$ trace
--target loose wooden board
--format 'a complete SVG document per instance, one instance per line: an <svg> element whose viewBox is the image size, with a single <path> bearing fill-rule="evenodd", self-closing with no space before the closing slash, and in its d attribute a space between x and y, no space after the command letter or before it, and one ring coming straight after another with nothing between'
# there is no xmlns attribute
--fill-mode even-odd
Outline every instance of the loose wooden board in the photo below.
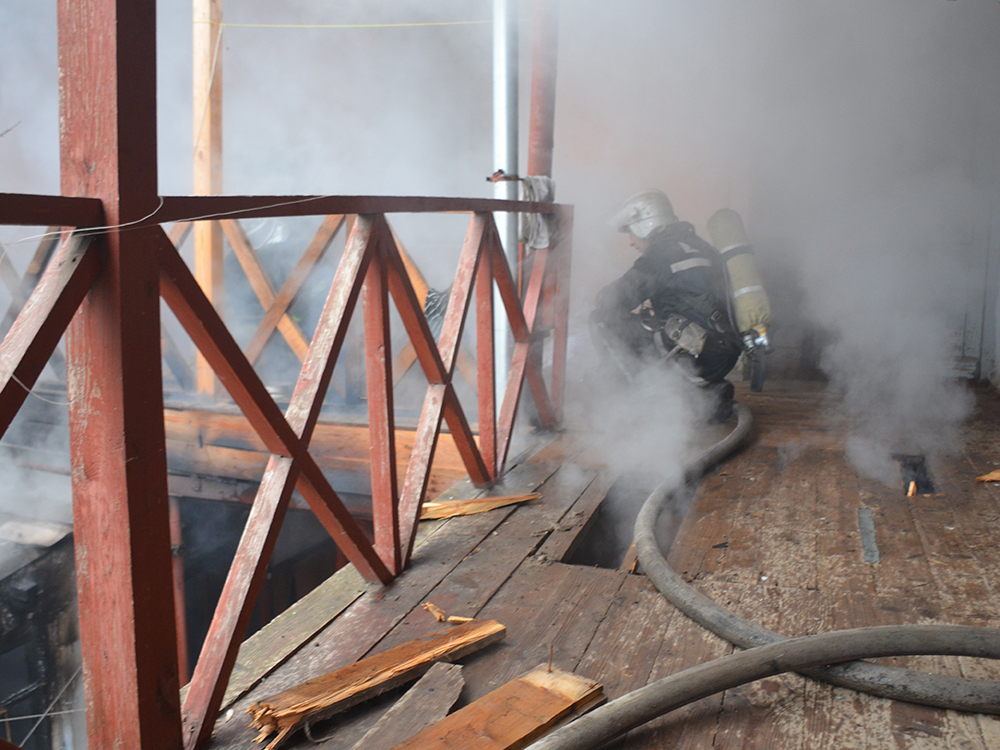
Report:
<svg viewBox="0 0 1000 750"><path fill-rule="evenodd" d="M424 502L421 509L421 520L442 519L485 512L494 509L537 499L539 496L538 492L529 494L513 495L508 496L434 502Z"/></svg>
<svg viewBox="0 0 1000 750"><path fill-rule="evenodd" d="M252 715L252 725L261 730L256 741L261 742L272 734L278 735L268 744L268 750L272 750L294 731L305 725L328 717L373 696L417 678L426 672L435 662L461 658L503 638L506 632L504 626L495 621L471 621L398 646L301 684L251 705L247 711Z"/></svg>
<svg viewBox="0 0 1000 750"><path fill-rule="evenodd" d="M393 750L516 750L527 746L557 726L561 720L574 712L586 711L604 702L603 690L598 683L542 664L524 675L509 682L396 746Z"/></svg>

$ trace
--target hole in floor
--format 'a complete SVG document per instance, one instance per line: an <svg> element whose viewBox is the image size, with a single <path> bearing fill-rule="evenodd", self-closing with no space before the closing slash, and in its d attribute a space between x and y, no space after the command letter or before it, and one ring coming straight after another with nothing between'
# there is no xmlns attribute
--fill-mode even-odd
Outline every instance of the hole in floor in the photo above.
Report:
<svg viewBox="0 0 1000 750"><path fill-rule="evenodd" d="M927 466L926 457L922 455L893 454L893 458L899 463L904 493L909 494L924 495L935 494L936 489ZM915 484L914 490L911 494L911 484Z"/></svg>
<svg viewBox="0 0 1000 750"><path fill-rule="evenodd" d="M635 520L642 505L662 480L658 476L633 474L619 479L612 487L575 540L563 562L576 565L594 566L609 569L617 569L621 567L632 543ZM679 527L693 500L694 493L691 487L676 493L657 521L656 534L661 550L667 554Z"/></svg>

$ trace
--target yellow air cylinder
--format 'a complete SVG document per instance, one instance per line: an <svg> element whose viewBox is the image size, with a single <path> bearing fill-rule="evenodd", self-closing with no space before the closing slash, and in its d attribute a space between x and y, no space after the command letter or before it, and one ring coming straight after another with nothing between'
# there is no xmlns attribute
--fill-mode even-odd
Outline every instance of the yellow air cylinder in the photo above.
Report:
<svg viewBox="0 0 1000 750"><path fill-rule="evenodd" d="M712 243L718 250L726 264L730 287L729 292L732 300L735 322L741 334L757 328L763 333L772 321L771 305L756 264L751 246L739 214L733 209L720 209L708 219L707 228Z"/></svg>

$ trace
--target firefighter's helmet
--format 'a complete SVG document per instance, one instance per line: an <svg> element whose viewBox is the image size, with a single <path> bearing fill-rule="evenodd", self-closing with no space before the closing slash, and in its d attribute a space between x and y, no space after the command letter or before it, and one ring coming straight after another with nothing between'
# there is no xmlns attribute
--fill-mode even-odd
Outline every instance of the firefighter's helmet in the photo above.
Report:
<svg viewBox="0 0 1000 750"><path fill-rule="evenodd" d="M678 221L668 197L661 191L656 189L647 189L635 194L627 199L613 215L611 222L620 232L628 232L640 239L645 239L655 232Z"/></svg>

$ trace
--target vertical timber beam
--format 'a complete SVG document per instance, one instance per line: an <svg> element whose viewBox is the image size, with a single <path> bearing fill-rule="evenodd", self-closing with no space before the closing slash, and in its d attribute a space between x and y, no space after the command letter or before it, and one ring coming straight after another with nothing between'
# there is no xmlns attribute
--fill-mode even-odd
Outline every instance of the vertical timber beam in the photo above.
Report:
<svg viewBox="0 0 1000 750"><path fill-rule="evenodd" d="M388 288L384 250L380 241L368 266L363 289L363 304L367 396L369 422L372 496L372 508L376 551L393 574L398 575L402 569L402 555L399 532L399 499L396 457L393 388Z"/></svg>
<svg viewBox="0 0 1000 750"><path fill-rule="evenodd" d="M124 232L111 229L99 239L106 256L103 269L67 331L67 359L76 565L88 739L89 748L172 749L181 748L179 690L165 449L160 341L159 269L153 240L161 230L155 227ZM156 73L156 0L58 0L61 148L61 182L63 195L95 197L102 201L108 226L136 223L157 210Z"/></svg>
<svg viewBox="0 0 1000 750"><path fill-rule="evenodd" d="M492 245L496 237L495 229L489 236L490 245L482 255L475 279L476 319L478 422L481 454L492 479L497 478L495 365L494 330L493 259L495 249Z"/></svg>
<svg viewBox="0 0 1000 750"><path fill-rule="evenodd" d="M193 0L193 96L194 158L193 171L195 195L214 195L222 193L222 0ZM223 232L217 221L201 221L194 224L194 260L195 276L206 295L222 316L224 308L223 287ZM197 355L197 387L199 392L215 395L218 380L200 351Z"/></svg>
<svg viewBox="0 0 1000 750"><path fill-rule="evenodd" d="M527 174L552 177L557 59L558 22L558 2L554 0L535 0L531 98L529 128L529 145L527 167Z"/></svg>

